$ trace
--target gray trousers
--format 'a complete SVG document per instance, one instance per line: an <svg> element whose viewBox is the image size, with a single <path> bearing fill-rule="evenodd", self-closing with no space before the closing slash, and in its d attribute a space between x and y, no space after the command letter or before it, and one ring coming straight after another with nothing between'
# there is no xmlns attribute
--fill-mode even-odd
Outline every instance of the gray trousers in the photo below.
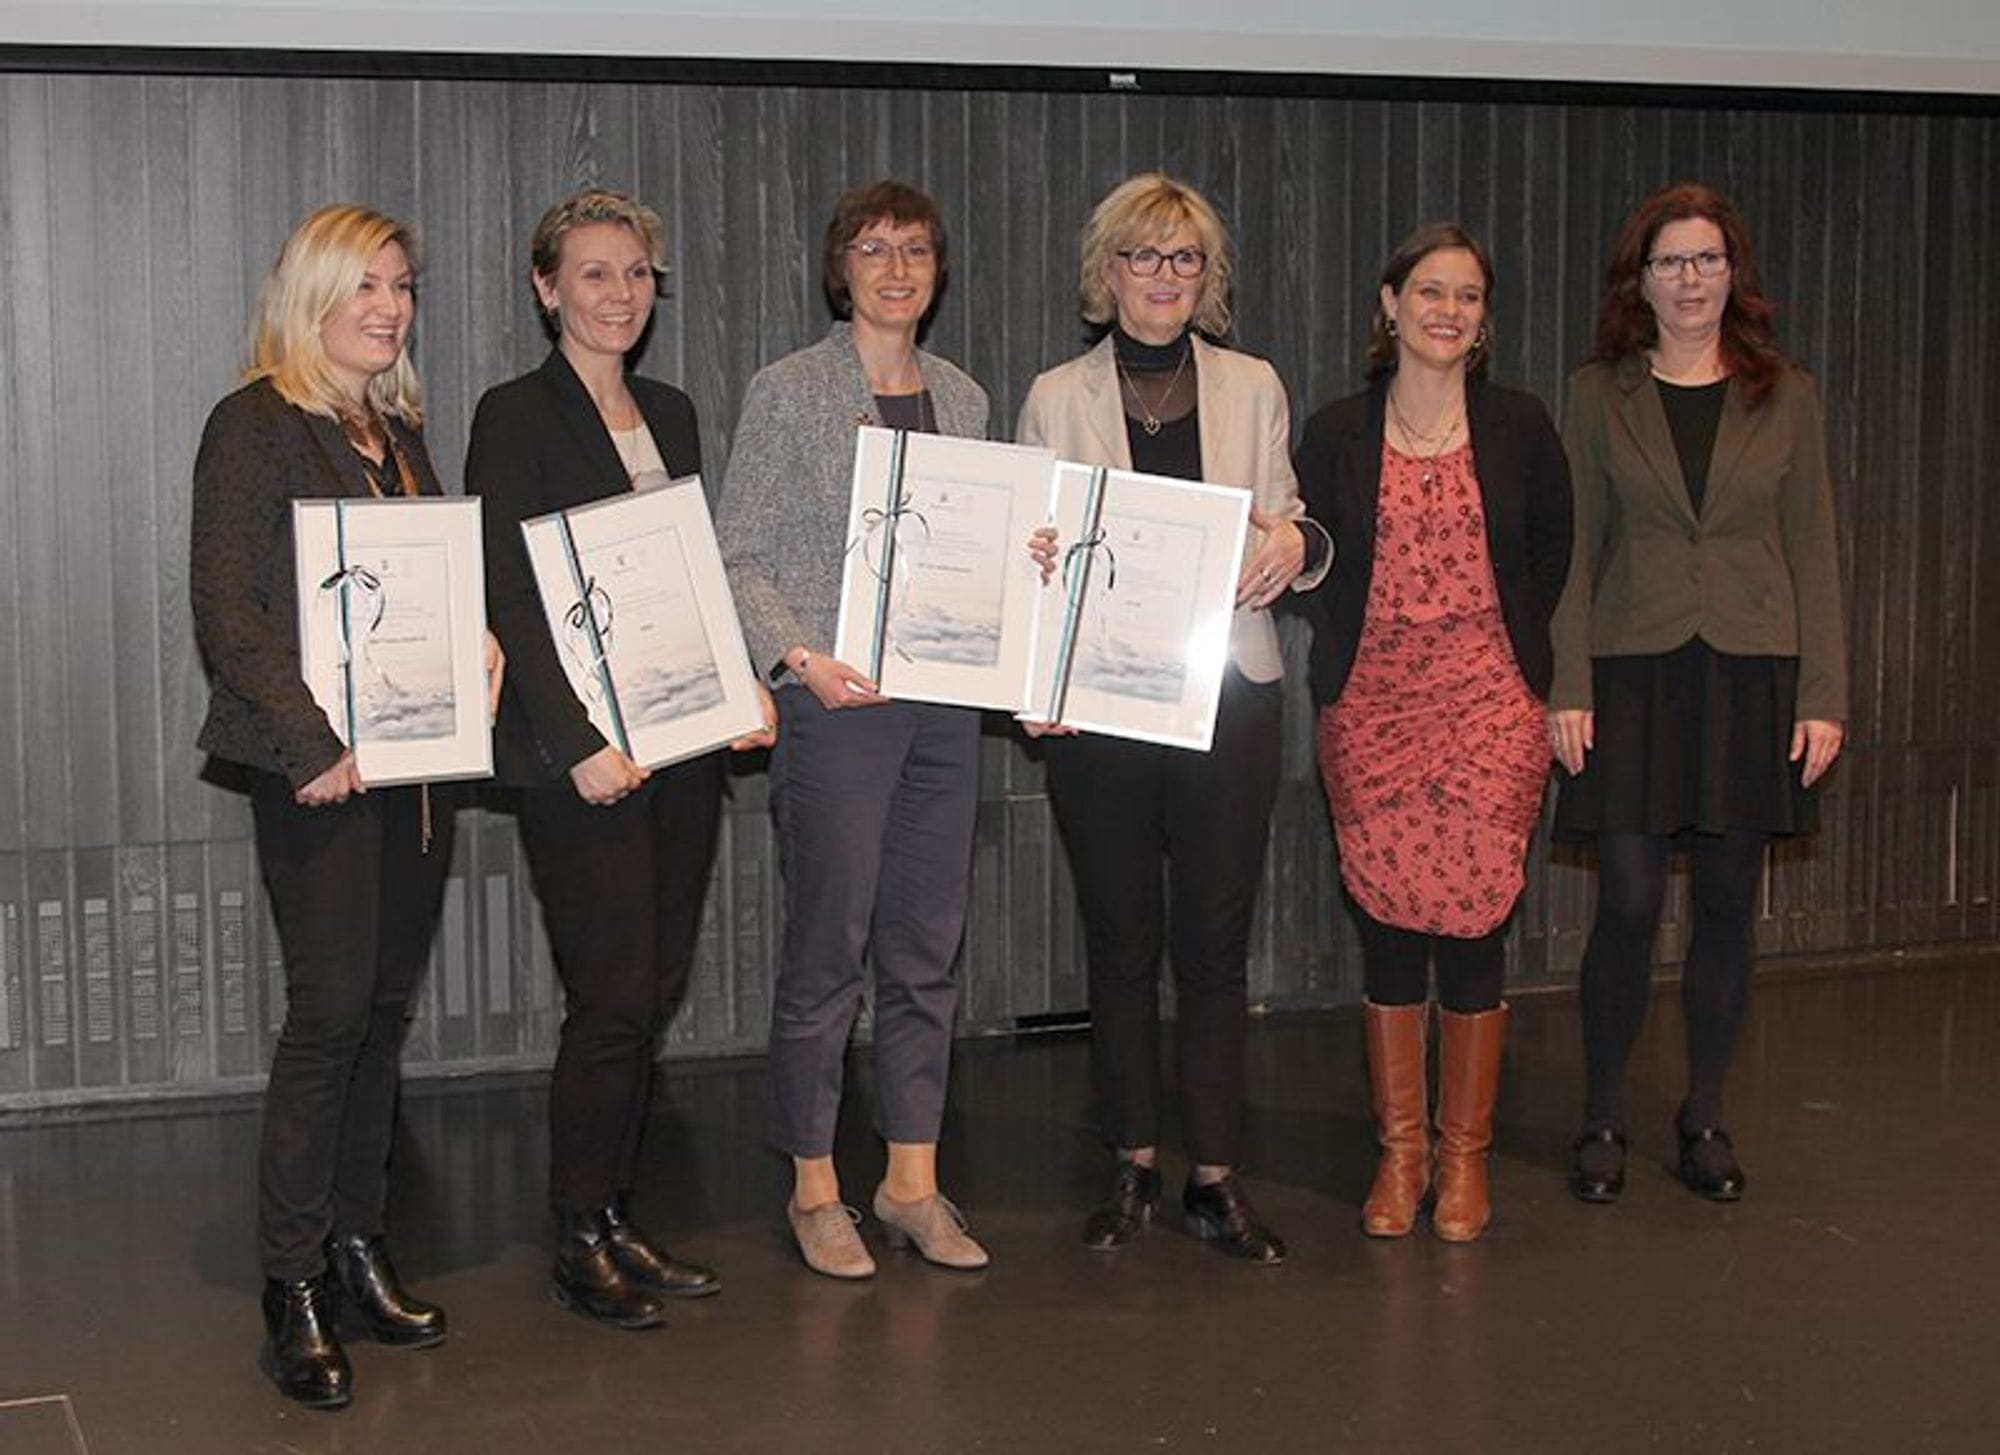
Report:
<svg viewBox="0 0 2000 1455"><path fill-rule="evenodd" d="M879 1102L877 1130L889 1142L932 1143L938 1139L945 1099L957 992L951 973L963 931L977 802L978 714L970 710L906 702L834 712L823 708L807 690L794 684L776 692L781 724L768 789L784 876L785 925L775 988L769 1059L771 1137L776 1148L797 1158L830 1156L837 1122L846 1049L862 996L864 955L875 973L874 1036Z"/></svg>

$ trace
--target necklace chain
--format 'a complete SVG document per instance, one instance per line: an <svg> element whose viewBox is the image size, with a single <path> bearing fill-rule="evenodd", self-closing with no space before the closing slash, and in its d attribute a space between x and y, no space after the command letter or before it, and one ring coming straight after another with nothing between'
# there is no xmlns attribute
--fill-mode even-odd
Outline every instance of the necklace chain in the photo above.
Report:
<svg viewBox="0 0 2000 1455"><path fill-rule="evenodd" d="M1140 412L1142 428L1148 436L1156 436L1162 427L1162 421L1146 401L1113 348L1114 365L1128 393ZM1166 386L1156 399L1159 407L1164 408L1173 394L1192 352L1191 346L1183 350L1180 360Z"/></svg>
<svg viewBox="0 0 2000 1455"><path fill-rule="evenodd" d="M1427 487L1436 479L1436 463L1459 428L1463 417L1461 411L1448 409L1442 417L1443 428L1434 432L1419 431L1411 422L1390 390L1388 394L1388 404L1391 415L1408 442L1416 447L1413 453L1422 468L1421 483Z"/></svg>

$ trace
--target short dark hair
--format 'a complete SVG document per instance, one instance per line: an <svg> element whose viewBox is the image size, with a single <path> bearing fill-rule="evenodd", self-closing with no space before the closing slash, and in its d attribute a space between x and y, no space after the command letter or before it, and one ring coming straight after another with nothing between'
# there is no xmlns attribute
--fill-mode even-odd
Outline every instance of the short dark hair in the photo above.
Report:
<svg viewBox="0 0 2000 1455"><path fill-rule="evenodd" d="M1471 253L1481 270L1487 297L1482 340L1477 341L1467 363L1467 374L1475 378L1484 372L1492 351L1491 300L1495 284L1495 272L1485 248L1461 224L1448 221L1425 224L1406 236L1391 253L1383 266L1375 295L1368 350L1368 376L1374 378L1393 373L1398 364L1397 343L1381 304L1380 289L1385 286L1398 295L1411 272L1429 255L1440 250L1460 249Z"/></svg>
<svg viewBox="0 0 2000 1455"><path fill-rule="evenodd" d="M822 283L829 304L838 317L851 318L852 304L847 272L847 246L867 228L885 220L900 226L923 225L928 231L936 262L936 296L942 293L948 262L948 242L942 215L935 201L921 190L898 181L885 179L848 190L839 197L825 233L822 261Z"/></svg>

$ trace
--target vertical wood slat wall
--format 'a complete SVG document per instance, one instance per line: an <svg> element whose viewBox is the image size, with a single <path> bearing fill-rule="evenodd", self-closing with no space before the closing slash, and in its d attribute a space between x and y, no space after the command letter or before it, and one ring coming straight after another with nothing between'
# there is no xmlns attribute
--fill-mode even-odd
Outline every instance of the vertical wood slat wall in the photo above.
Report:
<svg viewBox="0 0 2000 1455"><path fill-rule="evenodd" d="M1767 953L1994 939L2000 848L2000 531L1990 498L2000 478L1999 120L1989 113L1912 115L1435 100L1117 96L965 90L14 72L0 76L0 873L0 1109L250 1084L263 1068L283 1008L282 979L241 801L201 782L192 741L206 699L186 606L187 478L201 419L236 376L257 281L294 220L324 200L360 198L417 222L427 243L417 338L436 462L455 482L477 393L535 363L544 348L523 277L525 236L542 206L585 182L634 189L667 216L674 276L644 366L696 398L713 483L750 373L823 331L815 247L830 201L845 184L894 173L932 189L952 224L952 279L930 341L988 385L1003 432L1034 374L1078 350L1074 238L1093 199L1132 170L1159 166L1203 187L1232 223L1240 250L1237 343L1273 358L1303 412L1355 386L1376 268L1392 241L1421 220L1457 216L1488 241L1499 265L1496 374L1554 401L1587 340L1610 233L1638 194L1678 176L1711 179L1750 216L1787 345L1822 382L1839 498L1856 702L1820 840L1778 850L1758 934ZM559 1000L510 818L484 809L464 817L435 963L409 1056L419 1070L534 1063L552 1048ZM986 1031L1083 1005L1081 950L1067 874L1033 757L999 728L988 732L964 974L964 1027ZM1310 708L1296 682L1288 695L1284 782L1253 953L1253 996L1273 1006L1351 1001L1360 983L1310 752ZM759 773L738 773L690 1004L670 1037L675 1054L757 1049L765 1033L778 882ZM1592 900L1586 867L1538 842L1514 939L1516 984L1559 983L1575 970ZM1658 948L1664 963L1682 950L1678 903Z"/></svg>

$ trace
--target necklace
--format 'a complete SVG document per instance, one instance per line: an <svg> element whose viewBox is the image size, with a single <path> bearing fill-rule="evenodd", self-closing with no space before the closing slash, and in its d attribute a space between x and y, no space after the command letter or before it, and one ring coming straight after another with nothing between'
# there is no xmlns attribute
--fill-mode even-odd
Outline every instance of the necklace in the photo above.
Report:
<svg viewBox="0 0 2000 1455"><path fill-rule="evenodd" d="M1140 411L1142 428L1148 436L1156 436L1162 427L1162 422L1153 408L1149 407L1131 377L1117 357L1114 346L1114 365L1134 404ZM1172 396L1192 352L1190 347L1183 350L1181 358L1167 384L1157 397L1157 404L1163 408Z"/></svg>
<svg viewBox="0 0 2000 1455"><path fill-rule="evenodd" d="M1406 442L1416 447L1412 453L1422 468L1420 482L1423 487L1430 487L1436 480L1436 463L1458 431L1462 418L1456 411L1446 411L1442 428L1434 432L1419 431L1404 413L1391 390L1388 396L1389 410L1396 424L1405 437Z"/></svg>

